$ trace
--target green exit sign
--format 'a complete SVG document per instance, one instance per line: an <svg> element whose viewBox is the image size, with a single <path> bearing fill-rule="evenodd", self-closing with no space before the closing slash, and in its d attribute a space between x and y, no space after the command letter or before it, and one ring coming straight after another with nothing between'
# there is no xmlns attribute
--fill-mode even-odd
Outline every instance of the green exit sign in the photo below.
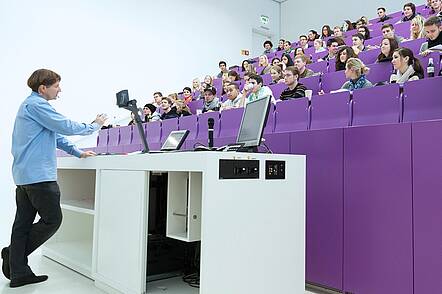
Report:
<svg viewBox="0 0 442 294"><path fill-rule="evenodd" d="M260 18L261 23L265 25L269 23L269 17L265 15L261 15Z"/></svg>

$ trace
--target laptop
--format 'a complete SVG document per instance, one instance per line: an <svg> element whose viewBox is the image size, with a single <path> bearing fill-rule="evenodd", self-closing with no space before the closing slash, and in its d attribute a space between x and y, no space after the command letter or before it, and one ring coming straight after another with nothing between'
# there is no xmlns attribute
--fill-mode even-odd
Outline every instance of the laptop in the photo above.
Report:
<svg viewBox="0 0 442 294"><path fill-rule="evenodd" d="M177 131L174 131L170 132L170 133L165 141L162 146L160 150L156 151L149 151L149 153L161 153L174 151L178 151L182 146L189 133L189 130L181 130Z"/></svg>

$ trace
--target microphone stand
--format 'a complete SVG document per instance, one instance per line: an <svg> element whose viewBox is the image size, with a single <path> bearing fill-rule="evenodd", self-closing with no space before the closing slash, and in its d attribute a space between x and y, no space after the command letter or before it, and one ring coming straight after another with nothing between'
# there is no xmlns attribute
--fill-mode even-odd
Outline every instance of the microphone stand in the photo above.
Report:
<svg viewBox="0 0 442 294"><path fill-rule="evenodd" d="M134 100L130 100L127 105L127 106L122 107L130 111L134 114L135 120L144 148L141 153L148 153L149 151L148 143L147 142L145 133L142 125L142 121L140 117L138 112L138 108L136 102L138 101Z"/></svg>

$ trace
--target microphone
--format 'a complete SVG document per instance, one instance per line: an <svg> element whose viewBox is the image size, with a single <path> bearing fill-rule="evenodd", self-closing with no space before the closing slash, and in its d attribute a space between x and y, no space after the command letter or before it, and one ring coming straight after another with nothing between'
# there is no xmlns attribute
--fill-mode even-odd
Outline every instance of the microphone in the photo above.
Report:
<svg viewBox="0 0 442 294"><path fill-rule="evenodd" d="M212 118L208 118L208 148L211 149L213 148L213 139L214 123L214 119Z"/></svg>

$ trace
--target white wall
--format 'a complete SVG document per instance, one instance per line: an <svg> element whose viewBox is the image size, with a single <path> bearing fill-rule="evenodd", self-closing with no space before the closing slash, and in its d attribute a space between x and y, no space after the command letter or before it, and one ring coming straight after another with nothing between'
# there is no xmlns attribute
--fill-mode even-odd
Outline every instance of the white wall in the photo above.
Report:
<svg viewBox="0 0 442 294"><path fill-rule="evenodd" d="M281 4L281 37L291 40L297 41L300 34L307 34L310 29L314 29L320 33L321 29L324 24L328 24L332 28L337 25L342 25L344 20L348 19L354 22L362 16L366 16L370 19L377 17L376 13L377 7L384 7L388 10L386 14L401 10L404 4L409 1L399 0L381 0L359 1L337 1L317 0L313 2L294 0L289 0ZM417 5L423 4L423 2L413 2Z"/></svg>
<svg viewBox="0 0 442 294"><path fill-rule="evenodd" d="M269 32L279 36L279 4L269 0L244 1L188 0L151 1L129 0L100 1L80 0L75 1L45 0L10 1L0 0L0 34L2 41L0 48L0 75L3 105L0 117L1 133L0 146L0 247L7 242L15 208L14 199L14 187L10 171L12 162L10 154L12 127L18 106L30 92L26 85L27 78L37 68L51 68L62 75L62 91L60 100L53 104L62 113L75 120L91 122L97 113L106 112L112 117L128 116L126 112L118 110L115 105L115 91L129 88L131 97L137 99L141 105L150 100L154 91L161 90L164 94L181 91L184 86L190 86L192 78L217 73L218 61L224 59L230 65L241 62L240 49L252 49L252 28L260 27L259 16L264 14L270 17Z"/></svg>

